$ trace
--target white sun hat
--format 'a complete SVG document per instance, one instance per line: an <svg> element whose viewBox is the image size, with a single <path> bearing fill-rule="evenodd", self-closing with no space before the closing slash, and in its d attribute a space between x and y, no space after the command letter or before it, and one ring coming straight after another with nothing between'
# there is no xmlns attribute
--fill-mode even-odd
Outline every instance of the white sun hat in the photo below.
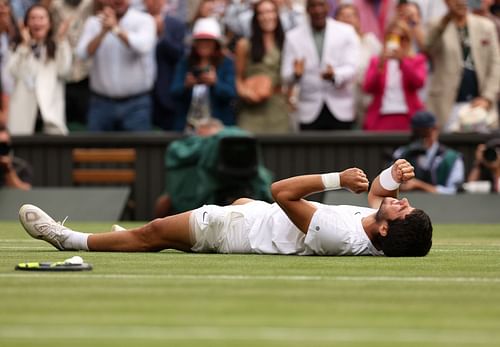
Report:
<svg viewBox="0 0 500 347"><path fill-rule="evenodd" d="M220 26L216 19L211 17L201 18L197 20L194 24L192 36L193 40L202 39L212 39L218 41L222 40L221 30Z"/></svg>

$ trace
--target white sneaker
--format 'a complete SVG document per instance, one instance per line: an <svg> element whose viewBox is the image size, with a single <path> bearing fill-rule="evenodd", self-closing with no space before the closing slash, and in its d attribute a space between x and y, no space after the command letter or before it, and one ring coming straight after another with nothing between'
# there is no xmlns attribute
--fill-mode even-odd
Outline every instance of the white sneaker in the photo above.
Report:
<svg viewBox="0 0 500 347"><path fill-rule="evenodd" d="M117 224L113 224L115 225L112 225L111 230L112 232L119 231L126 231L127 229Z"/></svg>
<svg viewBox="0 0 500 347"><path fill-rule="evenodd" d="M51 217L38 207L28 204L24 204L19 211L19 220L26 231L35 239L41 239L51 244L59 250L70 250L64 246L65 242L73 231L66 227L62 223L54 221Z"/></svg>

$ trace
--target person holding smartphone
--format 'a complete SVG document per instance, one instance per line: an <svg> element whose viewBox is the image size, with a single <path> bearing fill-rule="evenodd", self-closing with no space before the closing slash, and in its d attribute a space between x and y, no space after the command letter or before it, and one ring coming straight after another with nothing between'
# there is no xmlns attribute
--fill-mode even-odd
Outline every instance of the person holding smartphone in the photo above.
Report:
<svg viewBox="0 0 500 347"><path fill-rule="evenodd" d="M176 102L176 113L174 121L174 130L179 131L196 128L198 123L202 123L211 117L220 119L225 125L235 125L235 114L233 108L233 103L237 95L235 83L235 71L234 62L223 53L221 28L215 18L201 18L195 22L192 36L193 40L191 52L178 63L176 67L170 91L173 98Z"/></svg>
<svg viewBox="0 0 500 347"><path fill-rule="evenodd" d="M374 131L385 131L390 130L409 131L411 118L416 111L423 109L423 104L418 95L419 89L423 87L427 76L426 67L426 57L422 54L413 52L411 42L412 38L411 31L406 21L396 20L390 24L386 31L383 52L378 56L372 57L365 78L363 88L365 92L373 95L373 100L368 108L363 126L363 130Z"/></svg>

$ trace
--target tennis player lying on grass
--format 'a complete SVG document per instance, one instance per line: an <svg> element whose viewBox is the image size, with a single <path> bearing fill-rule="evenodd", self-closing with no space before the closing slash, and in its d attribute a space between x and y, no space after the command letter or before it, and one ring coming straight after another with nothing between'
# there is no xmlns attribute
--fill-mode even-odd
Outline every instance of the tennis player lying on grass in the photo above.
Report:
<svg viewBox="0 0 500 347"><path fill-rule="evenodd" d="M344 205L332 206L306 201L305 197L315 192L344 188L356 193L368 191L369 183L364 172L356 167L337 173L298 176L274 182L271 188L276 203L271 204L246 198L238 199L230 206L207 205L191 211L154 220L139 228L96 234L76 232L56 222L40 209L32 205L23 205L19 212L19 218L24 228L32 237L45 240L60 250L118 251L126 252L147 251L158 251L169 248L189 252L282 254L315 255L377 255L398 256L424 256L429 252L432 242L432 224L427 214L410 206L406 199L396 200L399 184L414 177L414 169L407 161L400 159L375 179L368 194L368 201L371 208Z"/></svg>

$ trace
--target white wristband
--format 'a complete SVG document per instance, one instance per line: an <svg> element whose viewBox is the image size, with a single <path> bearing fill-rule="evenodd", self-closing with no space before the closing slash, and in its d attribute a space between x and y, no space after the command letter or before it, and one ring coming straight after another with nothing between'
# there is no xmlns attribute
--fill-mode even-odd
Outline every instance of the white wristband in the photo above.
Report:
<svg viewBox="0 0 500 347"><path fill-rule="evenodd" d="M399 188L400 184L393 179L392 174L392 166L390 166L390 167L386 169L381 173L379 177L379 181L381 185L385 190L392 191L396 190Z"/></svg>
<svg viewBox="0 0 500 347"><path fill-rule="evenodd" d="M324 187L324 191L330 190L334 190L341 189L340 182L340 175L337 171L332 173L322 174L321 177Z"/></svg>

